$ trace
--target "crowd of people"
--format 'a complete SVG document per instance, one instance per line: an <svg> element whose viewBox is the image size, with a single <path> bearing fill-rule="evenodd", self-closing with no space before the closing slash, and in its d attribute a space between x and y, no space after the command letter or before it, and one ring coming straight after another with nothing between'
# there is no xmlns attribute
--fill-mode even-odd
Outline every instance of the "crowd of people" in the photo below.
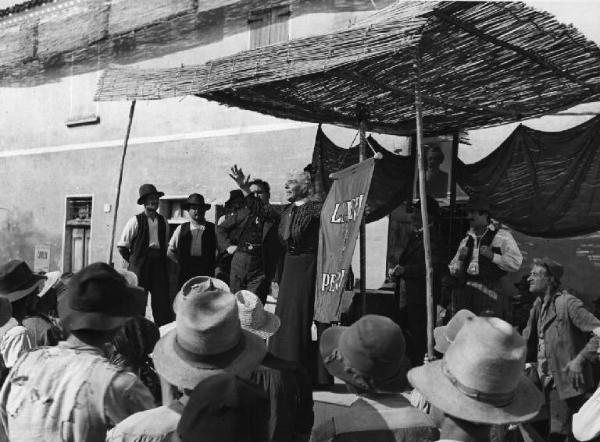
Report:
<svg viewBox="0 0 600 442"><path fill-rule="evenodd" d="M313 189L310 168L289 176L285 189L290 204L280 213L270 205L270 184L250 177L235 165L230 175L237 185L216 225L204 219L209 206L200 194L191 194L184 205L190 217L168 237L168 224L158 212L160 193L151 183L140 186L138 203L145 209L127 222L117 247L129 270L115 270L110 264L95 262L75 274L35 274L23 260L14 259L0 266L0 441L100 441L125 442L196 441L300 442L305 441L529 441L525 435L538 434L547 440L591 440L600 434L600 409L594 367L599 360L600 322L575 295L562 288L563 266L548 257L533 260L526 288L534 298L524 330L508 322L502 276L520 269L523 257L509 230L492 218L492 207L483 196L473 195L466 209L470 227L452 259L448 260L435 226L440 210L433 197L424 202L430 215L435 302L449 311L434 330L435 354L427 354L425 259L419 201L411 207L413 230L398 261L388 273L395 284L397 319L368 313L350 325L313 323L318 237L322 199ZM351 404L315 413L313 391L332 384L334 378L346 387ZM177 294L169 298L168 259L178 264ZM274 313L264 308L269 292L277 296ZM153 319L145 317L149 298Z"/></svg>

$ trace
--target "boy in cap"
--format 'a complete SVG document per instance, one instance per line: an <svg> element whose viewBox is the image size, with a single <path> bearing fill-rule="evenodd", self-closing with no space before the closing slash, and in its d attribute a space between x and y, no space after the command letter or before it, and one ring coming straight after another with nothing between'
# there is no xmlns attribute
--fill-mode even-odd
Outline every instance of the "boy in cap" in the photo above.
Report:
<svg viewBox="0 0 600 442"><path fill-rule="evenodd" d="M376 315L366 315L349 327L331 327L323 333L320 344L320 351L327 370L334 376L344 381L350 390L358 395L357 399L351 406L347 413L333 417L313 429L311 441L317 442L334 440L338 437L357 441L390 440L413 442L438 440L439 433L433 422L425 413L412 407L400 392L404 391L408 386L406 375L410 365L405 353L405 342L401 329L389 318Z"/></svg>
<svg viewBox="0 0 600 442"><path fill-rule="evenodd" d="M150 292L153 318L158 326L171 322L173 318L173 313L169 293L167 262L167 254L168 244L166 219L158 213L159 199L164 193L158 191L153 184L143 184L139 189L139 196L137 203L144 206L144 211L129 219L117 244L117 248L123 259L129 263L128 268L138 276L139 285Z"/></svg>
<svg viewBox="0 0 600 442"><path fill-rule="evenodd" d="M105 346L115 332L139 309L145 295L141 289L128 286L122 276L106 263L93 263L78 273L69 282L68 291L59 304L59 316L64 327L70 334L66 341L61 341L57 347L43 347L31 351L16 362L0 393L0 436L15 442L36 442L65 440L95 442L104 441L106 430L134 412L154 407L152 395L134 374L121 371L111 364L105 356Z"/></svg>
<svg viewBox="0 0 600 442"><path fill-rule="evenodd" d="M538 413L542 403L541 394L533 383L523 374L526 352L525 340L509 324L498 318L471 317L467 319L454 341L448 348L442 360L435 361L413 369L408 372L408 378L411 384L422 393L432 406L432 414L441 430L441 440L468 442L483 440L489 440L491 426L524 422L531 419Z"/></svg>
<svg viewBox="0 0 600 442"><path fill-rule="evenodd" d="M163 380L178 389L183 394L180 398L158 408L134 414L111 430L106 439L110 442L157 442L170 441L175 434L182 413L192 391L198 383L212 376L228 372L247 378L264 357L266 353L266 345L261 338L241 328L236 301L228 286L221 281L208 277L195 277L185 283L175 299L174 308L176 315L175 326L160 339L154 348L153 357L156 370Z"/></svg>
<svg viewBox="0 0 600 442"><path fill-rule="evenodd" d="M598 347L599 338L590 334L600 335L600 320L588 311L579 299L565 291L559 291L563 272L563 266L551 258L534 259L528 280L530 292L537 296L530 313L527 325L523 333L528 345L528 360L537 362L537 373L540 379L549 409L550 419L549 437L553 440L565 440L571 432L571 417L585 401L584 395L595 386L592 376L590 363L597 358L596 351Z"/></svg>
<svg viewBox="0 0 600 442"><path fill-rule="evenodd" d="M491 204L483 195L474 195L470 198L466 209L470 227L465 237L460 243L456 254L449 264L450 273L458 282L452 293L452 313L462 309L468 309L478 315L485 311L492 311L497 317L503 317L506 303L503 297L501 279L509 272L515 272L520 269L523 258L517 244L509 230L498 222L492 219Z"/></svg>

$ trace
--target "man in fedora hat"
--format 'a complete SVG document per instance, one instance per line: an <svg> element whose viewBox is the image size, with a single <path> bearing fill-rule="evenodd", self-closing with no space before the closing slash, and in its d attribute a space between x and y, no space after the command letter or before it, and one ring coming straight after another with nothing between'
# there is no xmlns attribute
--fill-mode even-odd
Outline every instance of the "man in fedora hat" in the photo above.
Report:
<svg viewBox="0 0 600 442"><path fill-rule="evenodd" d="M231 215L218 224L217 231L221 242L232 257L229 285L233 292L245 289L255 293L264 304L270 289L272 281L276 280L282 254L282 248L278 237L279 213L269 204L270 194L270 187L267 182L259 179L250 180L250 176L246 176L241 169L234 165L231 169L230 177L237 183L245 198L244 207Z"/></svg>
<svg viewBox="0 0 600 442"><path fill-rule="evenodd" d="M250 379L263 388L269 397L271 411L269 421L269 441L274 442L298 442L308 440L314 422L312 388L311 382L307 372L299 363L278 358L268 352L258 367L252 372ZM235 294L238 305L238 310L242 328L264 339L268 339L276 333L280 326L280 320L278 316L264 309L263 305L256 295L245 289Z"/></svg>
<svg viewBox="0 0 600 442"><path fill-rule="evenodd" d="M501 279L509 272L515 272L520 269L523 258L518 246L509 230L498 222L492 219L491 204L484 195L472 195L466 209L470 227L465 237L460 243L456 254L449 264L450 274L454 277L456 282L452 295L452 313L462 309L468 309L477 315L489 310L499 317L504 317L507 302L502 292Z"/></svg>
<svg viewBox="0 0 600 442"><path fill-rule="evenodd" d="M537 362L537 371L549 409L550 419L550 440L565 440L571 432L571 417L585 401L585 394L595 388L590 363L597 359L598 337L591 334L600 335L600 320L588 311L579 299L565 291L559 291L563 272L563 266L550 258L534 259L528 280L530 292L537 296L530 313L527 325L523 333L528 345L528 360Z"/></svg>
<svg viewBox="0 0 600 442"><path fill-rule="evenodd" d="M405 342L401 329L391 319L376 315L366 315L349 327L333 327L326 330L321 337L320 352L327 369L331 374L345 382L349 390L357 394L357 399L350 407L348 412L331 418L313 429L311 440L315 442L335 440L339 436L358 441L386 440L411 441L431 441L438 440L438 431L429 417L424 413L411 406L407 399L400 393L408 388L406 375L411 365L405 354Z"/></svg>
<svg viewBox="0 0 600 442"><path fill-rule="evenodd" d="M0 438L17 442L39 442L64 440L96 442L104 441L107 430L131 414L154 406L152 395L136 375L118 369L106 359L106 345L117 330L139 310L144 301L145 294L142 289L127 285L123 277L106 263L94 263L81 270L70 280L67 293L59 304L59 313L62 324L69 333L67 340L54 347L42 347L31 351L17 361L0 392Z"/></svg>
<svg viewBox="0 0 600 442"><path fill-rule="evenodd" d="M524 374L526 347L524 339L506 322L498 318L469 317L466 321L453 342L448 348L442 360L434 361L408 371L408 378L411 384L422 393L432 406L433 416L441 430L441 440L450 440L468 442L482 440L489 440L491 426L525 422L536 416L542 404L542 395L533 383Z"/></svg>
<svg viewBox="0 0 600 442"><path fill-rule="evenodd" d="M137 203L144 206L144 211L129 219L124 229L120 240L117 245L119 252L125 261L129 262L128 269L134 272L138 277L139 285L150 292L153 318L157 325L163 325L173 320L173 313L169 293L169 286L167 264L167 223L164 217L158 213L159 198L165 194L158 191L153 184L143 184L139 189L139 196Z"/></svg>
<svg viewBox="0 0 600 442"><path fill-rule="evenodd" d="M205 213L212 205L206 204L203 195L194 192L187 199L183 205L184 210L188 210L190 221L183 223L177 227L169 242L168 257L179 265L179 277L178 286L181 287L186 281L195 276L214 276L216 253L215 225L205 219Z"/></svg>
<svg viewBox="0 0 600 442"><path fill-rule="evenodd" d="M217 374L227 372L248 378L250 374L263 359L266 353L266 345L260 337L242 329L238 314L236 299L227 285L218 279L207 277L195 277L186 282L176 296L174 303L176 315L175 326L160 338L154 349L153 354L155 368L163 381L175 387L182 393L182 397L162 407L133 415L114 428L107 437L107 441L122 442L145 441L152 437L157 441L168 441L173 436L182 413L192 391L199 382Z"/></svg>
<svg viewBox="0 0 600 442"><path fill-rule="evenodd" d="M215 277L229 284L231 267L232 255L228 252L228 248L233 251L237 246L238 238L241 232L241 224L238 228L218 229L216 231L218 254L216 261ZM240 189L230 190L230 197L224 204L223 213L217 221L217 225L227 225L234 216L236 212L244 207L245 203L245 198L243 193Z"/></svg>
<svg viewBox="0 0 600 442"><path fill-rule="evenodd" d="M0 296L4 296L11 302L12 316L17 322L28 330L31 341L33 347L56 345L63 337L63 333L51 318L40 310L40 297L46 293L46 287L49 282L48 276L35 274L23 260L11 260L0 267Z"/></svg>

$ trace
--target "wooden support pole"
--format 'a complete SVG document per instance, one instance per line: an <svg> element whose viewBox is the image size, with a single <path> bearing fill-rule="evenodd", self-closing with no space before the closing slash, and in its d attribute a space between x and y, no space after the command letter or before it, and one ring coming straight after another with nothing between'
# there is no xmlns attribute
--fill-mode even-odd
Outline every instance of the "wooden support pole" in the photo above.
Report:
<svg viewBox="0 0 600 442"><path fill-rule="evenodd" d="M129 118L125 137L124 141L117 187L115 204L111 237L108 260L109 265L113 265L113 254L117 220L120 198L120 197L124 166L130 133L135 109L136 101L134 100L130 104Z"/></svg>
<svg viewBox="0 0 600 442"><path fill-rule="evenodd" d="M362 302L362 315L367 314L366 283L366 231L365 214L362 218L360 226L359 244L360 262L360 290ZM359 123L360 140L359 151L359 162L366 160L366 146L367 142L366 137L366 122L364 118L360 118Z"/></svg>
<svg viewBox="0 0 600 442"><path fill-rule="evenodd" d="M457 180L456 169L456 165L458 158L459 136L459 132L458 130L454 132L452 142L451 162L450 175L450 217L448 249L448 256L451 256L452 251L456 250L454 239L456 216L456 184Z"/></svg>
<svg viewBox="0 0 600 442"><path fill-rule="evenodd" d="M434 317L433 306L433 272L431 254L431 248L429 222L427 207L427 193L425 175L425 161L423 149L423 137L421 87L420 81L421 73L421 62L420 55L417 54L416 61L417 75L415 85L416 136L419 189L419 193L421 213L423 228L423 240L425 256L426 278L426 297L427 319L427 352L430 359L434 357L433 335Z"/></svg>

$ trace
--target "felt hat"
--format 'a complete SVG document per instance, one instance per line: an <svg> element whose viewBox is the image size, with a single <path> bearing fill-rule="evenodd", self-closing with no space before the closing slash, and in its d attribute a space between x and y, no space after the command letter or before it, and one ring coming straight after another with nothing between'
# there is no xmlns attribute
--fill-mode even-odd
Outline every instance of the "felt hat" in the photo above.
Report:
<svg viewBox="0 0 600 442"><path fill-rule="evenodd" d="M242 328L255 334L265 339L275 334L281 325L279 317L272 313L265 310L263 305L259 298L253 293L247 290L241 290L235 294L237 302L239 316Z"/></svg>
<svg viewBox="0 0 600 442"><path fill-rule="evenodd" d="M533 261L535 265L540 265L546 268L547 272L552 276L558 281L561 281L564 271L563 265L547 257L540 258L542 259L537 258Z"/></svg>
<svg viewBox="0 0 600 442"><path fill-rule="evenodd" d="M468 319L475 317L475 314L466 309L464 309L457 312L450 320L447 325L434 328L435 350L441 353L445 353L450 345L452 344L457 334Z"/></svg>
<svg viewBox="0 0 600 442"><path fill-rule="evenodd" d="M398 392L404 390L407 385L406 374L411 365L405 354L406 346L405 340L400 327L389 318L377 315L365 315L349 327L330 327L321 335L320 352L326 367L330 374L352 385L365 389L374 389L379 392ZM361 374L373 380L373 386L358 385L353 373Z"/></svg>
<svg viewBox="0 0 600 442"><path fill-rule="evenodd" d="M240 189L230 190L230 196L228 200L223 205L228 206L236 202L244 200L244 195L243 193Z"/></svg>
<svg viewBox="0 0 600 442"><path fill-rule="evenodd" d="M58 271L51 272L42 275L46 277L44 284L37 295L40 299L51 289L57 284L60 278L61 273Z"/></svg>
<svg viewBox="0 0 600 442"><path fill-rule="evenodd" d="M1 266L0 267L0 296L6 297L10 302L14 302L27 296L44 285L46 280L46 276L33 273L25 261L13 259Z"/></svg>
<svg viewBox="0 0 600 442"><path fill-rule="evenodd" d="M481 194L475 194L470 196L469 200L466 206L466 211L475 211L486 212L491 213L492 205L489 200L485 195Z"/></svg>
<svg viewBox="0 0 600 442"><path fill-rule="evenodd" d="M523 375L526 353L526 343L510 324L498 318L473 317L468 319L445 354L442 360L432 362L409 370L408 377L410 383L425 396L430 403L447 414L470 422L501 425L528 421L537 415L542 404L542 395L533 382Z"/></svg>
<svg viewBox="0 0 600 442"><path fill-rule="evenodd" d="M189 195L187 199L182 205L182 206L184 210L188 210L191 206L200 206L205 210L207 210L211 208L211 204L207 204L206 205L205 200L203 195L196 193L192 193L194 194Z"/></svg>
<svg viewBox="0 0 600 442"><path fill-rule="evenodd" d="M182 388L193 389L199 382L208 377L225 371L235 374L248 375L263 359L266 354L266 343L258 336L241 328L236 299L227 285L218 279L207 277L196 277L186 282L176 297L174 304L176 317L175 328L162 337L155 346L153 356L156 370L168 383Z"/></svg>
<svg viewBox="0 0 600 442"><path fill-rule="evenodd" d="M11 319L12 315L12 306L10 301L6 297L0 296L0 327L2 327Z"/></svg>
<svg viewBox="0 0 600 442"><path fill-rule="evenodd" d="M89 265L73 276L69 281L66 294L59 299L58 306L59 317L64 328L69 331L85 329L92 330L112 330L118 328L131 318L140 314L145 308L146 294L143 289L128 285L123 277L112 267L106 263L98 262Z"/></svg>
<svg viewBox="0 0 600 442"><path fill-rule="evenodd" d="M268 427L270 408L267 395L259 386L250 381L228 373L222 373L210 377L200 382L194 389L185 408L177 427L177 432L183 442L194 442L200 439L204 442L260 442L269 440Z"/></svg>
<svg viewBox="0 0 600 442"><path fill-rule="evenodd" d="M146 197L152 195L158 195L159 198L165 195L164 194L164 193L157 190L155 186L152 184L142 184L139 189L139 197L136 204L143 205Z"/></svg>

